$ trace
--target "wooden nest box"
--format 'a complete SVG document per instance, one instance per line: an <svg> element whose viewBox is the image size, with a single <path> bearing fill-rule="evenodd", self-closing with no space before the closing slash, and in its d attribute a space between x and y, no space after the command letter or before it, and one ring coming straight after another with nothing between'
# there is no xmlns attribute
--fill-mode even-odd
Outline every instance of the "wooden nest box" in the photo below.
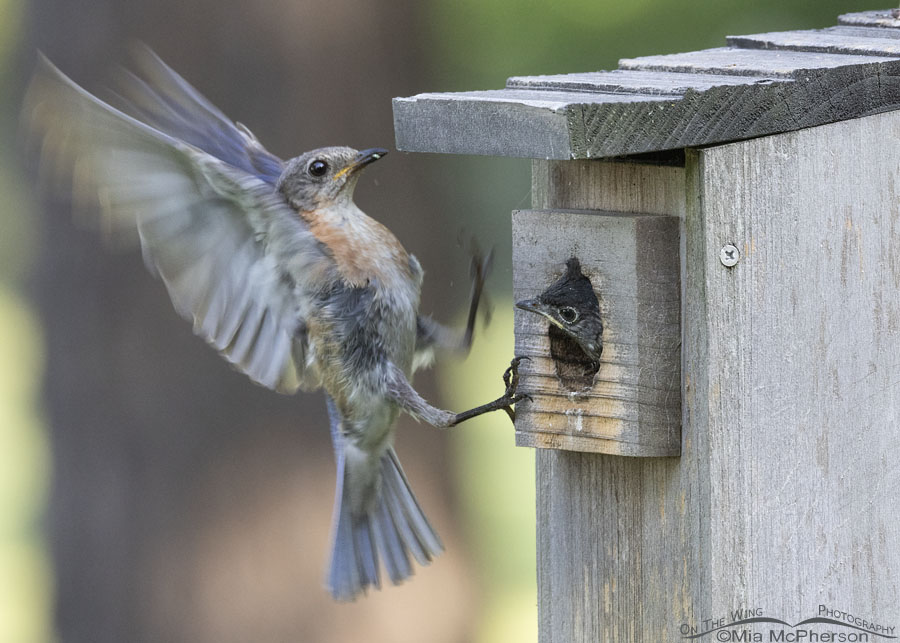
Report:
<svg viewBox="0 0 900 643"><path fill-rule="evenodd" d="M622 60L615 71L510 78L504 90L425 94L394 100L397 146L402 150L534 158L532 209L513 212L513 275L516 300L535 298L564 274L567 260L576 256L597 297L603 324L603 351L589 380L568 380L543 316L517 310L516 354L532 358L523 364L522 389L535 398L517 409L516 443L538 448L538 574L541 641L673 641L743 607L792 624L820 615L819 606L900 627L900 534L894 517L900 509L900 111L900 23L889 11L842 15L837 26L828 29L728 37L725 48Z"/></svg>

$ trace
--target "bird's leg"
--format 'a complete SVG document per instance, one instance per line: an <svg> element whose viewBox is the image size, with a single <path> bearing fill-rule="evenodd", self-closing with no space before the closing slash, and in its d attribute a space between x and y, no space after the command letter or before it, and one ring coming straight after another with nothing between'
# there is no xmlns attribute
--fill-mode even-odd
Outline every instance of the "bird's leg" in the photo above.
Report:
<svg viewBox="0 0 900 643"><path fill-rule="evenodd" d="M477 246L473 241L472 259L470 272L472 280L472 290L466 327L461 335L426 315L419 315L417 322L416 352L423 352L435 347L467 353L471 347L473 339L478 310L483 294L485 281L490 273L493 259L493 250L489 251L486 256L482 254Z"/></svg>
<svg viewBox="0 0 900 643"><path fill-rule="evenodd" d="M518 368L520 362L528 357L515 357L504 373L503 378L506 390L503 396L491 402L457 414L432 406L419 395L399 369L393 368L391 373L388 394L402 409L417 419L423 420L438 428L448 428L467 420L492 411L504 410L513 422L516 414L511 406L524 399L532 399L528 395L517 391L519 381Z"/></svg>
<svg viewBox="0 0 900 643"><path fill-rule="evenodd" d="M528 357L520 356L514 358L509 366L503 374L503 381L506 386L506 390L503 396L494 401L457 414L451 427L464 421L495 410L504 410L513 422L515 422L515 412L511 405L524 399L532 400L527 394L517 392L519 380L518 365L524 359L529 359Z"/></svg>

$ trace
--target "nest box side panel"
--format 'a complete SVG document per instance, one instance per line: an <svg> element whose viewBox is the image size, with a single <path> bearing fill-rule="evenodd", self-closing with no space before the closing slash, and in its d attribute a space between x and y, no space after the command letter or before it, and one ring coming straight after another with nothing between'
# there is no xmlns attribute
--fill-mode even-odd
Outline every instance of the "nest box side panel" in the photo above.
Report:
<svg viewBox="0 0 900 643"><path fill-rule="evenodd" d="M900 511L900 440L900 255L896 251L900 218L900 111L765 138L688 152L688 170L698 183L689 201L686 225L685 377L688 434L704 455L709 514L717 518L709 544L714 569L729 572L709 575L713 612L756 601L777 614L814 615L820 603L874 616L890 624L900 619L900 537L893 517ZM726 243L739 248L739 261L732 267L722 266L719 253Z"/></svg>

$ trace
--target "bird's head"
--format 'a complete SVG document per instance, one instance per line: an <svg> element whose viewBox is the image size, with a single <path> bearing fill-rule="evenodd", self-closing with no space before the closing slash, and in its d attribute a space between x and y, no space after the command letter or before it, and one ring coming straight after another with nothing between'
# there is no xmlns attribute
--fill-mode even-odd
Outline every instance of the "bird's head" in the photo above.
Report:
<svg viewBox="0 0 900 643"><path fill-rule="evenodd" d="M576 341L589 358L598 362L602 351L602 337L603 327L598 300L589 279L582 273L579 260L574 257L566 262L566 272L537 297L517 302L516 306L521 309L539 314Z"/></svg>
<svg viewBox="0 0 900 643"><path fill-rule="evenodd" d="M328 147L310 151L290 160L287 164L277 183L277 187L295 210L302 211L311 211L334 204L352 200L353 192L361 171L364 167L386 155L388 150L381 148L373 148L360 151L347 147Z"/></svg>

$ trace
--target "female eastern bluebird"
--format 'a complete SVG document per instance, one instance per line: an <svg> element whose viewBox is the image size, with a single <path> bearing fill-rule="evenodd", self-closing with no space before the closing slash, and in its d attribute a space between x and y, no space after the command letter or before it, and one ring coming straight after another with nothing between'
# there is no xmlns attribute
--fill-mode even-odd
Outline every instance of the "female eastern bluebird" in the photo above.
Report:
<svg viewBox="0 0 900 643"><path fill-rule="evenodd" d="M337 484L328 588L337 600L351 600L371 586L380 587L380 558L395 585L412 574L410 555L424 566L443 548L414 497L392 446L395 422L400 410L437 427L448 427L487 411L510 408L524 396L516 392L518 359L505 372L506 393L495 401L459 415L429 405L410 385L410 376L436 346L468 350L488 262L476 261L475 286L467 328L461 338L418 311L423 269L388 229L365 214L351 200L361 169L386 154L386 149L355 150L341 146L315 150L285 162L268 152L247 128L231 121L148 49L138 53L139 75L125 75L120 93L123 112L86 93L42 57L27 95L23 117L47 169L57 178L71 179L76 197L90 197L111 229L136 228L147 266L163 279L177 312L194 323L194 330L255 382L283 393L324 388L337 462Z"/></svg>

